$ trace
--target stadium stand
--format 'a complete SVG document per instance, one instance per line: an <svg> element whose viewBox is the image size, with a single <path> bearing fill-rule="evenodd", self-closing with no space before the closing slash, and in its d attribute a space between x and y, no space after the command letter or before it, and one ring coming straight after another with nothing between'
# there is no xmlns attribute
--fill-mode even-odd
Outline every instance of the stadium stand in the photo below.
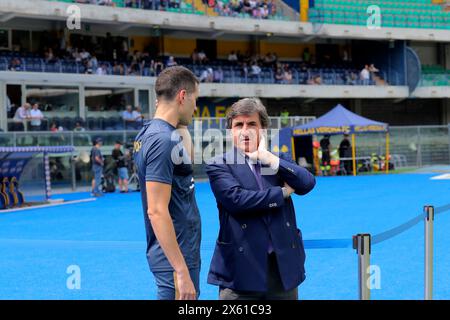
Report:
<svg viewBox="0 0 450 320"><path fill-rule="evenodd" d="M437 65L429 65L431 66L424 65L422 68L422 79L421 86L450 86L450 70L446 70L444 67Z"/></svg>
<svg viewBox="0 0 450 320"><path fill-rule="evenodd" d="M377 83L372 79L366 83L359 79L361 66L335 65L317 65L300 62L275 61L270 64L264 63L264 57L246 57L239 63L221 59L211 61L207 64L194 64L190 58L176 58L177 63L185 66L190 69L200 78L205 70L209 69L222 75L208 82L231 83L248 83L321 85L319 84L336 85L373 85ZM100 68L105 65L105 73L99 73L90 65L89 59L78 61L61 57L50 61L35 53L23 53L4 51L0 53L0 71L7 71L47 72L60 73L122 75L145 76L156 76L162 69L155 68L156 61L152 60L147 63L144 58L136 57L131 57L132 61L122 62L99 61L95 63ZM253 75L251 65L255 63L260 67L261 71ZM276 77L277 69L281 69L283 75L281 79ZM155 60L167 61L169 57L162 56ZM385 73L381 72L382 78L386 79ZM141 52L135 54L141 57Z"/></svg>
<svg viewBox="0 0 450 320"><path fill-rule="evenodd" d="M240 18L267 19L272 20L290 20L290 17L283 14L282 10L278 10L280 4L273 0L181 0L92 0L49 0L52 1L58 1L72 3L79 3L138 9L166 11L168 12L203 15L214 16L224 16Z"/></svg>
<svg viewBox="0 0 450 320"><path fill-rule="evenodd" d="M375 5L379 6L381 10L382 20L382 26L386 27L409 28L425 28L450 29L450 12L444 11L442 6L438 4L434 4L431 0L413 0L409 1L379 0L368 1L364 0L352 1L354 0L314 0L314 6L309 9L309 21L316 23L359 25L366 25L368 16L367 11L368 6Z"/></svg>

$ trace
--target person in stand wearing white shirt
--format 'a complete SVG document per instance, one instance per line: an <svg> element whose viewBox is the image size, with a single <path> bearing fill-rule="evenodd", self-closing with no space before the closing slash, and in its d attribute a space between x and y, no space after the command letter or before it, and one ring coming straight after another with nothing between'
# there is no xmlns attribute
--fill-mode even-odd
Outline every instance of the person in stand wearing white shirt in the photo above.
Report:
<svg viewBox="0 0 450 320"><path fill-rule="evenodd" d="M236 63L238 60L237 53L236 55L235 51L231 51L231 52L228 56L228 61L231 62Z"/></svg>
<svg viewBox="0 0 450 320"><path fill-rule="evenodd" d="M15 131L24 131L25 125L26 120L29 119L29 111L31 106L29 103L25 103L25 104L17 109L13 118Z"/></svg>
<svg viewBox="0 0 450 320"><path fill-rule="evenodd" d="M360 73L360 78L362 81L364 86L365 85L369 85L370 77L369 66L366 64L364 68Z"/></svg>
<svg viewBox="0 0 450 320"><path fill-rule="evenodd" d="M98 67L96 70L96 74L99 75L107 75L107 72L108 74L106 63L105 65L104 63L99 66Z"/></svg>
<svg viewBox="0 0 450 320"><path fill-rule="evenodd" d="M256 79L261 73L261 69L257 63L255 62L254 61L251 67L251 77Z"/></svg>
<svg viewBox="0 0 450 320"><path fill-rule="evenodd" d="M34 103L31 110L29 111L30 117L30 131L40 131L41 129L41 120L45 117L39 108L39 107L38 103Z"/></svg>
<svg viewBox="0 0 450 320"><path fill-rule="evenodd" d="M89 52L88 52L83 48L80 54L80 56L82 60L86 60L90 58L90 56L91 56Z"/></svg>

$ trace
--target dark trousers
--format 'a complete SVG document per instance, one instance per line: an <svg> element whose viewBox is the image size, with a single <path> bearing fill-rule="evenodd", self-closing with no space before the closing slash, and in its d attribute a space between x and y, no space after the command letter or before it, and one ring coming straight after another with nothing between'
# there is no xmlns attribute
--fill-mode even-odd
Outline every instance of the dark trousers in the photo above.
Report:
<svg viewBox="0 0 450 320"><path fill-rule="evenodd" d="M260 292L242 291L234 290L227 288L220 288L219 295L219 300L298 300L298 287L288 291L285 291L282 282L279 271L275 253L273 253L268 255L268 272L267 276L268 286L268 292Z"/></svg>

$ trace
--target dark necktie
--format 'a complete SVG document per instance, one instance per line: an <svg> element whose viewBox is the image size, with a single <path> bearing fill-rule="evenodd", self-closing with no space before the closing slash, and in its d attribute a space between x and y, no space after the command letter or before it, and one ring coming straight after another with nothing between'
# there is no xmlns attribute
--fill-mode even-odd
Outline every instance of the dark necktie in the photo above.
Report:
<svg viewBox="0 0 450 320"><path fill-rule="evenodd" d="M259 163L257 163L252 165L254 170L253 172L254 174L260 190L263 190L263 186L261 174L261 167ZM269 234L268 254L272 253L274 251L273 246L272 240L271 239ZM270 215L268 215L265 220L268 222L266 223L270 223Z"/></svg>
<svg viewBox="0 0 450 320"><path fill-rule="evenodd" d="M263 185L261 175L261 168L259 164L257 163L255 164L253 164L253 172L255 176L257 182L260 190L263 190Z"/></svg>

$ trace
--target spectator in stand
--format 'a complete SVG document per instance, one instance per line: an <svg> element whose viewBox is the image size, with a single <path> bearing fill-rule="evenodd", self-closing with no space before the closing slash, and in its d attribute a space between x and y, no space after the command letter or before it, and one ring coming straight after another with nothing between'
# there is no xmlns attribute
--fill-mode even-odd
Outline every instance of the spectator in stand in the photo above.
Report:
<svg viewBox="0 0 450 320"><path fill-rule="evenodd" d="M204 51L202 50L200 50L200 52L198 54L199 63L202 64L204 64L208 62L208 59Z"/></svg>
<svg viewBox="0 0 450 320"><path fill-rule="evenodd" d="M178 0L170 0L169 3L169 7L172 8L179 9L180 7L180 1Z"/></svg>
<svg viewBox="0 0 450 320"><path fill-rule="evenodd" d="M106 64L100 64L102 65L98 67L96 71L96 74L99 75L107 75L107 68Z"/></svg>
<svg viewBox="0 0 450 320"><path fill-rule="evenodd" d="M273 16L275 15L277 11L276 4L274 0L269 0L269 3L267 4L269 13L269 16Z"/></svg>
<svg viewBox="0 0 450 320"><path fill-rule="evenodd" d="M257 4L255 0L250 0L251 5L252 9L251 14L253 18L260 19L261 17L261 13L259 5Z"/></svg>
<svg viewBox="0 0 450 320"><path fill-rule="evenodd" d="M363 85L369 85L370 80L370 76L369 65L366 64L364 68L361 70L360 75L360 80L361 80Z"/></svg>
<svg viewBox="0 0 450 320"><path fill-rule="evenodd" d="M357 83L357 74L356 74L353 72L349 72L348 74L347 72L346 79L346 84L349 85L356 85Z"/></svg>
<svg viewBox="0 0 450 320"><path fill-rule="evenodd" d="M269 17L269 11L268 6L269 5L265 4L261 7L261 17L264 19L268 19Z"/></svg>
<svg viewBox="0 0 450 320"><path fill-rule="evenodd" d="M127 75L138 76L142 75L140 73L139 64L137 62L133 62L130 66L127 71Z"/></svg>
<svg viewBox="0 0 450 320"><path fill-rule="evenodd" d="M18 58L16 57L11 59L8 69L11 71L22 71L22 67L21 60Z"/></svg>
<svg viewBox="0 0 450 320"><path fill-rule="evenodd" d="M155 60L151 60L150 62L149 73L150 76L156 76L157 72L156 74L156 64Z"/></svg>
<svg viewBox="0 0 450 320"><path fill-rule="evenodd" d="M44 117L43 113L39 109L39 105L38 103L34 103L32 106L32 108L29 112L30 126L30 131L40 131L41 129L41 122Z"/></svg>
<svg viewBox="0 0 450 320"><path fill-rule="evenodd" d="M199 80L201 82L206 82L208 83L213 82L214 78L214 73L212 68L206 68L208 69L204 69L201 74Z"/></svg>
<svg viewBox="0 0 450 320"><path fill-rule="evenodd" d="M375 78L379 78L378 75L379 69L376 68L372 62L369 67L369 71L373 80L375 80Z"/></svg>
<svg viewBox="0 0 450 320"><path fill-rule="evenodd" d="M98 62L97 57L93 54L90 59L90 63L92 70L97 70L98 66Z"/></svg>
<svg viewBox="0 0 450 320"><path fill-rule="evenodd" d="M261 69L257 63L255 62L254 61L251 67L251 77L258 78L258 77L261 73Z"/></svg>
<svg viewBox="0 0 450 320"><path fill-rule="evenodd" d="M321 85L322 83L322 79L320 75L315 75L313 78L309 79L307 83L311 85Z"/></svg>
<svg viewBox="0 0 450 320"><path fill-rule="evenodd" d="M193 64L195 64L199 63L198 50L195 48L191 55L191 59Z"/></svg>
<svg viewBox="0 0 450 320"><path fill-rule="evenodd" d="M138 0L126 0L125 5L125 7L134 8L139 8L140 1Z"/></svg>
<svg viewBox="0 0 450 320"><path fill-rule="evenodd" d="M274 53L269 53L271 52L267 53L265 57L263 58L263 62L266 67L274 67L276 64L278 59L276 54Z"/></svg>
<svg viewBox="0 0 450 320"><path fill-rule="evenodd" d="M85 130L86 129L82 126L81 122L77 121L73 130L73 131L78 132L84 132Z"/></svg>
<svg viewBox="0 0 450 320"><path fill-rule="evenodd" d="M110 6L114 6L114 4L112 0L96 0L98 1L97 4L100 5Z"/></svg>
<svg viewBox="0 0 450 320"><path fill-rule="evenodd" d="M87 74L92 74L93 72L92 64L90 60L83 60L84 73Z"/></svg>
<svg viewBox="0 0 450 320"><path fill-rule="evenodd" d="M127 105L126 108L126 110L122 112L122 118L124 122L125 129L135 129L136 115L133 111L131 105Z"/></svg>
<svg viewBox="0 0 450 320"><path fill-rule="evenodd" d="M140 129L143 125L144 117L142 114L142 110L140 106L136 106L135 111L134 109L133 114L135 121L134 129Z"/></svg>
<svg viewBox="0 0 450 320"><path fill-rule="evenodd" d="M141 57L142 55L140 51L136 50L133 52L134 53L130 55L129 60L130 61L133 63L139 63L137 62L141 61Z"/></svg>
<svg viewBox="0 0 450 320"><path fill-rule="evenodd" d="M219 13L220 13L225 16L233 16L234 14L234 10L232 10L230 3L223 4L222 0L221 2L220 0L218 3L218 9Z"/></svg>
<svg viewBox="0 0 450 320"><path fill-rule="evenodd" d="M161 60L157 59L154 66L156 75L160 75L158 74L164 69L164 65Z"/></svg>
<svg viewBox="0 0 450 320"><path fill-rule="evenodd" d="M90 58L90 56L91 56L89 52L88 52L83 48L81 52L80 51L80 56L82 60L86 60Z"/></svg>
<svg viewBox="0 0 450 320"><path fill-rule="evenodd" d="M25 103L23 106L19 107L16 111L13 119L14 123L14 130L17 131L24 131L26 122L29 118L30 116L30 110L31 106L29 103Z"/></svg>
<svg viewBox="0 0 450 320"><path fill-rule="evenodd" d="M112 74L115 75L124 75L124 69L122 64L120 64L116 61L114 61L114 64L112 70Z"/></svg>
<svg viewBox="0 0 450 320"><path fill-rule="evenodd" d="M224 78L224 77L223 73L222 68L219 67L218 69L214 70L214 82L218 83L222 83Z"/></svg>
<svg viewBox="0 0 450 320"><path fill-rule="evenodd" d="M231 51L231 52L228 56L228 61L232 63L236 63L238 62L238 58L236 53L234 52L236 51Z"/></svg>
<svg viewBox="0 0 450 320"><path fill-rule="evenodd" d="M64 131L64 128L62 126L58 126L56 122L52 122L50 126L50 131L53 132L57 132Z"/></svg>
<svg viewBox="0 0 450 320"><path fill-rule="evenodd" d="M173 56L170 56L166 64L166 67L170 67L178 65Z"/></svg>
<svg viewBox="0 0 450 320"><path fill-rule="evenodd" d="M45 55L45 59L46 63L52 63L56 61L56 59L53 53L53 52L52 48L48 48L50 49L46 50Z"/></svg>
<svg viewBox="0 0 450 320"><path fill-rule="evenodd" d="M230 11L231 9L231 15L235 16L241 12L243 8L243 2L239 0L231 0ZM238 57L239 59L239 56Z"/></svg>
<svg viewBox="0 0 450 320"><path fill-rule="evenodd" d="M290 69L288 64L285 64L284 68L283 77L284 84L292 84L293 78L292 71Z"/></svg>
<svg viewBox="0 0 450 320"><path fill-rule="evenodd" d="M240 11L243 13L251 15L252 13L252 6L250 0L244 0L243 2L243 6Z"/></svg>
<svg viewBox="0 0 450 320"><path fill-rule="evenodd" d="M80 52L79 53L78 48L75 48L73 51L72 56L75 61L75 62L80 63L82 60Z"/></svg>
<svg viewBox="0 0 450 320"><path fill-rule="evenodd" d="M152 60L149 53L148 52L144 52L142 55L142 57L140 63L141 68L143 71L143 76L153 76L155 75L154 66L154 60Z"/></svg>
<svg viewBox="0 0 450 320"><path fill-rule="evenodd" d="M277 70L275 74L275 82L278 84L282 84L284 79L284 74L282 69L281 68L277 68Z"/></svg>

